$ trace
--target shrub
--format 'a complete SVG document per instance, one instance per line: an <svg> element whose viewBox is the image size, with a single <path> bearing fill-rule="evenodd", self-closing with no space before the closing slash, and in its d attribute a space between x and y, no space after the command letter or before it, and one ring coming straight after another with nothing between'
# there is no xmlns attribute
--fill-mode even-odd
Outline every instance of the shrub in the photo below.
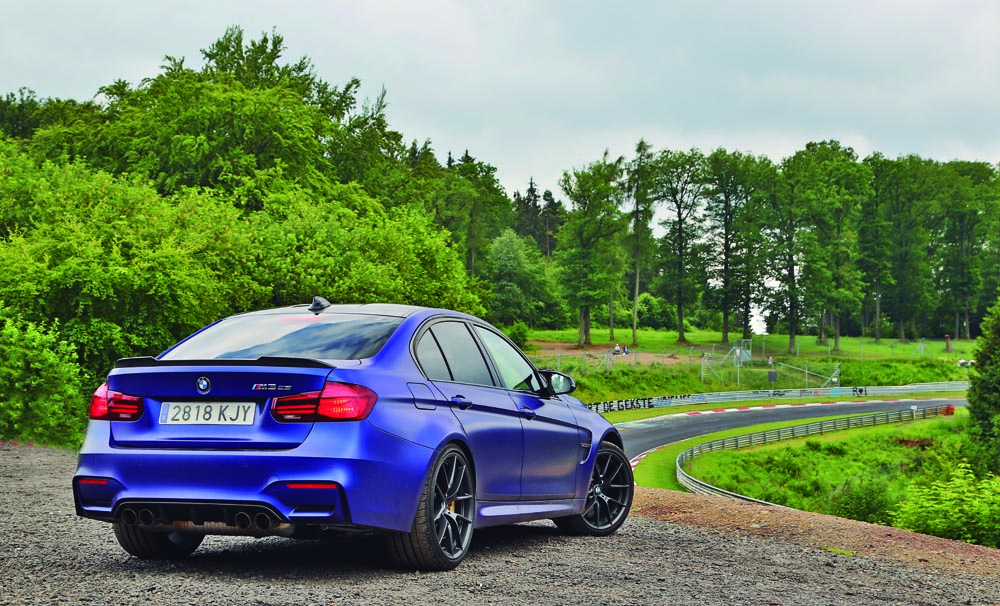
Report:
<svg viewBox="0 0 1000 606"><path fill-rule="evenodd" d="M895 504L887 479L874 475L870 475L847 481L831 496L830 509L836 516L878 524L884 524L889 516L889 512Z"/></svg>
<svg viewBox="0 0 1000 606"><path fill-rule="evenodd" d="M57 327L45 328L33 323L22 321L0 305L0 439L21 440L61 446L76 446L81 441L85 424L86 400L81 391L80 367L76 362L75 348L60 337Z"/></svg>
<svg viewBox="0 0 1000 606"><path fill-rule="evenodd" d="M911 486L905 498L893 514L893 524L900 528L946 538L981 544L991 547L1000 546L1000 530L995 523L1000 511L1000 480L991 474L978 481L969 463L960 463L948 481L936 481L928 487Z"/></svg>

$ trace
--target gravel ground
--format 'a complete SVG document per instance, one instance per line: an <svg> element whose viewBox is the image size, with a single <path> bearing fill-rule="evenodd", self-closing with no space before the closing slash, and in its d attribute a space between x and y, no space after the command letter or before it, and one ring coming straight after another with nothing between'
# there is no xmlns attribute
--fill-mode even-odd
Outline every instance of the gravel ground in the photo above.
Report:
<svg viewBox="0 0 1000 606"><path fill-rule="evenodd" d="M550 522L476 531L470 557L455 571L429 574L396 571L388 566L378 537L365 535L318 541L209 537L192 557L179 562L142 561L126 555L116 543L109 525L75 517L69 485L76 461L73 452L0 443L0 604L384 604L612 604L897 605L1000 604L1000 558L995 551L825 516L751 507L716 498L640 489L635 513L617 535L602 539L563 536Z"/></svg>

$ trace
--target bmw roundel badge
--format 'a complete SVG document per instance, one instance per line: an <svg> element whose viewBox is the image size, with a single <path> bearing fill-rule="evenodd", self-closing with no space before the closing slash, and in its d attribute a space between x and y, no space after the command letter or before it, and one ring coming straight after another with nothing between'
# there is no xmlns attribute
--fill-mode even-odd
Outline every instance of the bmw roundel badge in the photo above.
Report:
<svg viewBox="0 0 1000 606"><path fill-rule="evenodd" d="M206 377L202 376L197 379L196 384L196 388L201 394L205 394L209 392L211 388L211 384L210 380Z"/></svg>

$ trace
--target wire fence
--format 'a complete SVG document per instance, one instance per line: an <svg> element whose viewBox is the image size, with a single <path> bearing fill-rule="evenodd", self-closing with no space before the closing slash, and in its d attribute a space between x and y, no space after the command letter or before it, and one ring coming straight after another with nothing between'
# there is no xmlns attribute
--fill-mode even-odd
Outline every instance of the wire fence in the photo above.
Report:
<svg viewBox="0 0 1000 606"><path fill-rule="evenodd" d="M745 435L709 442L687 449L679 454L675 462L676 475L679 483L691 492L724 496L769 505L775 504L724 490L697 479L685 472L684 465L699 455L722 450L733 450L849 429L867 427L954 414L954 406L950 404L905 410L857 416L812 423Z"/></svg>
<svg viewBox="0 0 1000 606"><path fill-rule="evenodd" d="M666 369L708 386L716 386L720 389L784 389L822 387L839 382L839 363L834 361L804 361L798 366L771 361L739 358L739 364L732 363L736 358L730 354L717 359L707 352L697 352L686 362L671 354L665 357L643 354L643 361L636 362L639 356L635 352L615 356L609 349L605 354L591 352L572 355L538 356L531 357L535 367L552 369L570 374L582 380L591 375L611 375L621 372L654 372L658 369Z"/></svg>
<svg viewBox="0 0 1000 606"><path fill-rule="evenodd" d="M923 383L899 386L841 387L736 391L676 395L604 401L585 404L597 413L698 404L745 402L749 401L811 398L911 396L919 394L967 391L968 381L953 381L949 382Z"/></svg>
<svg viewBox="0 0 1000 606"><path fill-rule="evenodd" d="M971 353L974 341L909 340L884 339L879 343L864 339L844 339L839 350L834 350L834 339L828 338L825 342L809 344L810 336L797 337L795 351L789 352L787 348L787 336L754 335L752 339L737 340L730 344L719 343L701 346L689 346L684 349L673 347L652 351L646 348L615 354L613 348L583 352L531 357L538 367L574 372L584 375L591 372L605 371L624 366L689 364L696 367L704 359L719 366L725 366L737 357L745 361L740 366L755 368L767 367L769 358L803 358L803 343L809 354L826 353L828 357L838 356L844 359L915 358L953 353L957 356Z"/></svg>
<svg viewBox="0 0 1000 606"><path fill-rule="evenodd" d="M755 351L756 358L750 357L749 340L746 349L735 347L717 355L706 351L694 351L691 356L644 354L633 352L616 356L612 350L551 356L533 356L532 360L537 368L549 368L568 373L581 380L593 375L610 375L637 372L637 381L644 381L645 373L656 373L658 369L664 369L689 384L696 382L706 386L706 390L785 390L836 387L841 385L840 361L836 359L806 359L786 358L779 360L769 357L763 358Z"/></svg>

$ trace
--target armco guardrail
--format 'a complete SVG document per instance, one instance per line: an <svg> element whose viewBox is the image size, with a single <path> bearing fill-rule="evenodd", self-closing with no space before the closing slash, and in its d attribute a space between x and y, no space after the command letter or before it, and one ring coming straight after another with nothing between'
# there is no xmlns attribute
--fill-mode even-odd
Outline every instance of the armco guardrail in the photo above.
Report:
<svg viewBox="0 0 1000 606"><path fill-rule="evenodd" d="M651 408L708 403L721 403L760 400L778 400L788 398L836 397L901 396L925 393L961 391L968 390L968 381L954 381L952 382L924 383L899 386L841 387L766 390L736 391L678 395L608 401L591 403L586 406L599 413Z"/></svg>
<svg viewBox="0 0 1000 606"><path fill-rule="evenodd" d="M683 465L701 454L721 450L731 450L836 431L926 418L954 413L954 405L943 405L898 411L857 416L812 423L734 437L705 443L686 450L679 454L676 460L676 475L679 483L692 492L703 494L713 494L770 505L774 504L724 490L701 481L684 472Z"/></svg>

